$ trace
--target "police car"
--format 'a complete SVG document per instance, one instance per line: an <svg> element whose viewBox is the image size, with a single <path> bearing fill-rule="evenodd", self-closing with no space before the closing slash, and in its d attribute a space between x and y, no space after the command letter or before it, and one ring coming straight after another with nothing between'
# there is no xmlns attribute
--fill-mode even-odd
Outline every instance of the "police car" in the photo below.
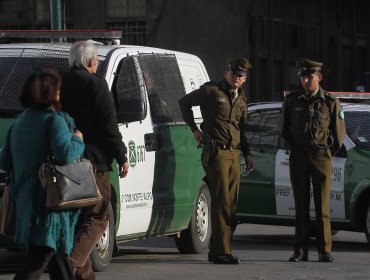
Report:
<svg viewBox="0 0 370 280"><path fill-rule="evenodd" d="M293 194L289 173L289 153L285 149L279 134L282 108L282 102L271 102L250 105L248 109L249 116L247 133L256 168L251 172L246 171L244 159L241 159L241 182L237 212L237 219L239 223L249 223L279 225L294 225L295 209ZM330 210L332 229L365 232L368 242L370 242L370 174L369 170L370 158L370 103L366 103L370 94L356 93L357 96L345 94L337 94L342 100L342 106L345 113L345 119L347 134L342 148L332 159L333 164L330 203ZM313 199L311 199L310 212L312 220L315 215ZM362 102L358 102L359 98Z"/></svg>

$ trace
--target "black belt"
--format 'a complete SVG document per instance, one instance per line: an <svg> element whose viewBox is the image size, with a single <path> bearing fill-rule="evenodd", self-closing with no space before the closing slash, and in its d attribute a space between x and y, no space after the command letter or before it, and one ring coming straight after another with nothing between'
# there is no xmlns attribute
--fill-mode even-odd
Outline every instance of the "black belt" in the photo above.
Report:
<svg viewBox="0 0 370 280"><path fill-rule="evenodd" d="M228 150L232 151L238 149L238 147L233 145L227 145L217 144L217 148L224 150Z"/></svg>

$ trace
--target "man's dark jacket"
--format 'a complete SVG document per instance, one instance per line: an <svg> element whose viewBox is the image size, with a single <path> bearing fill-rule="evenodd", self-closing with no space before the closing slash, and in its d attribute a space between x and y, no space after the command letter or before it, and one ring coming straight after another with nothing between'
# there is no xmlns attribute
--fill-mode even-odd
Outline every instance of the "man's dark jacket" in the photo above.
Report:
<svg viewBox="0 0 370 280"><path fill-rule="evenodd" d="M76 128L82 132L86 146L85 151L85 156L92 161L98 171L111 171L113 158L115 158L118 164L122 164L127 161L126 154L126 148L122 140L122 136L119 131L114 103L105 80L97 75L89 73L85 68L73 68L67 73L62 75L61 100L62 111L69 113L74 119L76 124Z"/></svg>

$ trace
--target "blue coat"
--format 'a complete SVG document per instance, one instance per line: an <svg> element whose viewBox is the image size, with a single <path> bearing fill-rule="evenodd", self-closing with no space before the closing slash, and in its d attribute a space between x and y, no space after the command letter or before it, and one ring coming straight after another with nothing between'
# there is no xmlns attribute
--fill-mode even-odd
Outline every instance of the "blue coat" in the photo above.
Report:
<svg viewBox="0 0 370 280"><path fill-rule="evenodd" d="M40 183L38 172L40 164L45 161L51 149L55 159L59 164L67 164L73 162L83 153L85 146L80 138L72 134L73 119L65 113L57 113L53 110L36 107L30 107L23 112L8 131L7 138L0 160L0 169L9 170L10 158L13 162L14 178L11 194L16 206L17 214L15 240L26 250L30 245L47 246L69 255L73 246L74 228L78 218L79 210L50 210L45 207L46 193ZM47 140L48 133L50 138Z"/></svg>

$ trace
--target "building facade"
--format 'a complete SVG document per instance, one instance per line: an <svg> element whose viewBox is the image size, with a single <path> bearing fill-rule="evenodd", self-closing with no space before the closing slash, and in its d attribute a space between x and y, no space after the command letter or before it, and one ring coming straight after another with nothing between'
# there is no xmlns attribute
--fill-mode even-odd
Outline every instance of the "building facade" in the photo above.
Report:
<svg viewBox="0 0 370 280"><path fill-rule="evenodd" d="M212 80L220 80L225 69L226 59L234 57L247 57L251 61L253 68L246 86L249 99L253 102L283 99L283 90L295 89L300 83L297 77L295 63L298 58L303 57L325 62L323 87L332 91L353 91L356 79L365 71L370 71L370 22L366 16L366 0L313 0L309 1L297 0L167 0L60 0L62 9L62 27L68 29L118 29L123 31L122 44L137 44L172 49L196 54L203 60ZM0 0L0 29L50 29L50 4L57 0Z"/></svg>

